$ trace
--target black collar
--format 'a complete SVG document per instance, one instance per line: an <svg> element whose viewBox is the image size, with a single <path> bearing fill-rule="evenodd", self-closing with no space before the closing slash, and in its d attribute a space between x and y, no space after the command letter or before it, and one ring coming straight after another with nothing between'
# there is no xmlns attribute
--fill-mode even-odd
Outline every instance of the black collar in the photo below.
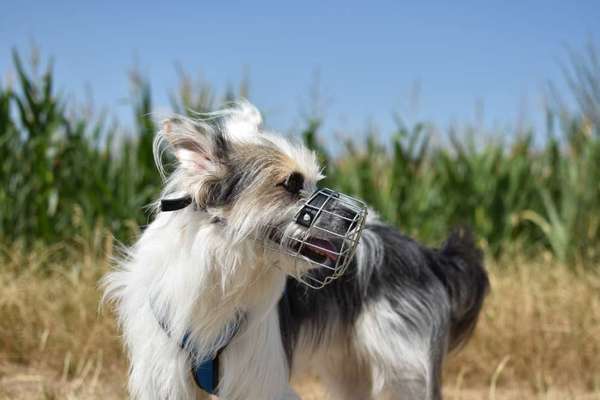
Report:
<svg viewBox="0 0 600 400"><path fill-rule="evenodd" d="M186 207L192 203L192 198L190 195L186 195L178 198L162 199L160 201L160 210L164 212L174 211L182 209Z"/></svg>

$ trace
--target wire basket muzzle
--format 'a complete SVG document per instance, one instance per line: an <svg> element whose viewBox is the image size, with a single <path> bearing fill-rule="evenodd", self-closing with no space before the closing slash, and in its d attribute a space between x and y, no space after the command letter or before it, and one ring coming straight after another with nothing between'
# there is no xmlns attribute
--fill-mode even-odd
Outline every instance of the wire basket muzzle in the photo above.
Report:
<svg viewBox="0 0 600 400"><path fill-rule="evenodd" d="M299 209L294 217L295 229L287 229L279 234L278 249L300 261L306 262L314 268L307 271L306 266L302 267L297 264L297 272L294 277L311 288L319 289L341 276L349 266L355 253L367 215L367 207L363 202L352 197L327 188L316 190Z"/></svg>

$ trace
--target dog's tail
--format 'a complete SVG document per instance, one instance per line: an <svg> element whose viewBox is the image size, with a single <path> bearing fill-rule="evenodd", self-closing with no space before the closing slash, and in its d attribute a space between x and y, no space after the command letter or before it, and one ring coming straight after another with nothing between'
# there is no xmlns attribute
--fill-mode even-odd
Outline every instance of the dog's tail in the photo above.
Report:
<svg viewBox="0 0 600 400"><path fill-rule="evenodd" d="M439 252L444 270L441 274L450 298L451 312L450 349L458 348L467 341L475 328L484 299L489 289L489 280L483 264L483 254L481 250L475 243L473 235L468 228L457 228L452 232Z"/></svg>

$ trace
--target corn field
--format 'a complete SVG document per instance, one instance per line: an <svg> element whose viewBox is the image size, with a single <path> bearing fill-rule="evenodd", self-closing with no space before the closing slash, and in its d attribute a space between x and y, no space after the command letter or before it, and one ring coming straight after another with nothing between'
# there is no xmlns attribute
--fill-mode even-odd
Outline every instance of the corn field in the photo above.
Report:
<svg viewBox="0 0 600 400"><path fill-rule="evenodd" d="M322 119L306 118L304 130L295 133L317 152L326 167L326 185L363 198L387 220L405 232L429 243L438 243L453 225L469 225L475 230L488 254L497 257L517 252L533 257L550 254L555 260L572 265L598 265L600 249L600 64L594 48L573 55L565 70L565 79L575 105L567 108L555 92L545 111L546 128L541 141L537 131L507 131L490 134L471 128L441 131L426 122L406 126L399 118L389 140L381 141L376 134L365 132L364 139L347 141L340 152L331 153L323 143ZM135 123L131 133L125 135L122 128L105 116L92 114L81 105L68 103L57 91L51 65L42 70L39 63L24 62L18 51L13 51L14 78L0 83L0 243L18 242L27 247L91 238L99 232L113 234L119 241L130 242L150 217L145 207L158 195L161 182L152 158L152 140L157 128L152 115L153 107L151 87L141 74L131 73L131 100ZM171 99L174 112L207 111L217 108L225 101L250 96L245 81L236 90L219 97L208 84L195 82L182 72L180 85Z"/></svg>

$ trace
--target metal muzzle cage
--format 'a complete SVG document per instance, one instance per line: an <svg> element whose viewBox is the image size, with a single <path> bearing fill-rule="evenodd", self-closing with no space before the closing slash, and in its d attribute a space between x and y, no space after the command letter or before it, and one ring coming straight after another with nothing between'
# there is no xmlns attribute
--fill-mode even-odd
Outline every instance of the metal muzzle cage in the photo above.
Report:
<svg viewBox="0 0 600 400"><path fill-rule="evenodd" d="M352 197L327 188L323 188L316 191L306 200L295 215L294 221L298 225L298 229L289 229L281 233L278 249L298 261L307 262L315 268L306 271L306 266L298 268L295 278L310 287L316 289L321 288L339 277L344 273L351 262L356 250L367 215L367 207L363 202Z"/></svg>
<svg viewBox="0 0 600 400"><path fill-rule="evenodd" d="M294 277L311 288L319 289L341 276L350 264L355 253L367 215L367 207L362 201L327 188L323 188L315 191L300 207L294 217L294 224L290 224L284 231L280 231L278 227L272 227L269 236L270 240L266 240L267 247L277 250L294 258L297 266ZM194 202L189 194L182 197L161 199L160 208L163 212L181 210ZM306 265L297 264L300 260L314 267L307 271ZM225 224L225 220L217 220Z"/></svg>

